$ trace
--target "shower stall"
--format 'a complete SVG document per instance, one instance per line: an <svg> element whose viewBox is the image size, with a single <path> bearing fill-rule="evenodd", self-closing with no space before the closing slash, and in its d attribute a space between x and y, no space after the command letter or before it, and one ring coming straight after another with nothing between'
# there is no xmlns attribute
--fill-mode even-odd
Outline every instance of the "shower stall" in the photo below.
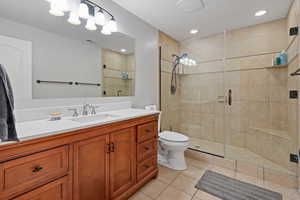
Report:
<svg viewBox="0 0 300 200"><path fill-rule="evenodd" d="M290 75L299 68L299 49L298 36L289 36L289 29L296 25L294 9L291 9L289 14L286 18L270 22L228 31L203 38L194 38L180 42L177 42L160 32L161 58L161 88L162 130L172 130L180 132L190 137L190 151L203 152L224 158L252 163L258 166L296 176L298 168L297 163L291 162L295 156L299 154L298 107L297 91L299 87L298 77ZM172 94L171 89L172 67L174 63L171 54L181 55L185 53L198 62L196 66L180 65L176 74L178 85L176 92ZM288 53L288 64L274 66L272 62L276 55L283 50Z"/></svg>

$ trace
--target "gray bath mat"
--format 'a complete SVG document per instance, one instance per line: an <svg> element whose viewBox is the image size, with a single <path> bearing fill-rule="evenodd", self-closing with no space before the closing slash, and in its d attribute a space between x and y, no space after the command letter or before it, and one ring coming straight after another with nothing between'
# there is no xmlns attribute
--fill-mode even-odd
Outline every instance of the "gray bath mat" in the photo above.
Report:
<svg viewBox="0 0 300 200"><path fill-rule="evenodd" d="M199 189L215 196L224 200L282 200L282 194L268 190L257 186L234 179L220 174L209 170L207 170L195 187Z"/></svg>

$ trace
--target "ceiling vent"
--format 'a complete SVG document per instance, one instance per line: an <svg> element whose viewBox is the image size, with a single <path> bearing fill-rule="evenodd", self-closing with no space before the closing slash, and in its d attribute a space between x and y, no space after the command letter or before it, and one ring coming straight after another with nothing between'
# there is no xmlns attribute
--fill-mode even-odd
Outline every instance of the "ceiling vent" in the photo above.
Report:
<svg viewBox="0 0 300 200"><path fill-rule="evenodd" d="M184 11L185 12L190 13L197 12L205 8L205 5L203 0L178 0L176 4L178 8Z"/></svg>

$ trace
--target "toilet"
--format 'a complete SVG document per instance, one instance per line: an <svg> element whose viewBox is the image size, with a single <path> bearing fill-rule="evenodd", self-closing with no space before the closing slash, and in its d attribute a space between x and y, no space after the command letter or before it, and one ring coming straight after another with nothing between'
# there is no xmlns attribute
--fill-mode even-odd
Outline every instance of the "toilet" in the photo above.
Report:
<svg viewBox="0 0 300 200"><path fill-rule="evenodd" d="M185 170L187 167L184 154L185 150L188 148L189 144L189 137L186 136L180 133L171 131L164 131L159 133L158 148L158 161L160 165L176 170ZM154 105L149 105L144 107L147 110L157 111L157 107ZM160 113L158 125L158 131L160 131L161 113Z"/></svg>
<svg viewBox="0 0 300 200"><path fill-rule="evenodd" d="M184 155L185 150L188 148L189 142L189 137L186 136L180 133L169 131L164 131L160 133L159 134L158 155L158 160L159 164L172 169L177 170L185 170L187 167Z"/></svg>

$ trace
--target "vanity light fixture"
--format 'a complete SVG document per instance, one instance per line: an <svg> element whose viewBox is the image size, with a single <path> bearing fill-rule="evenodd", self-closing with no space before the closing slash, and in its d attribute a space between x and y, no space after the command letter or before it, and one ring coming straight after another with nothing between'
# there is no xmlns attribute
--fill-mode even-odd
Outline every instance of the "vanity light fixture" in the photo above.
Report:
<svg viewBox="0 0 300 200"><path fill-rule="evenodd" d="M95 18L90 16L90 17L87 21L87 23L85 27L87 30L93 31L97 30L97 27L95 23Z"/></svg>
<svg viewBox="0 0 300 200"><path fill-rule="evenodd" d="M190 29L190 34L197 34L198 32L198 30L196 29L192 29L191 31Z"/></svg>
<svg viewBox="0 0 300 200"><path fill-rule="evenodd" d="M127 51L126 49L121 49L121 53L122 51L123 53Z"/></svg>
<svg viewBox="0 0 300 200"><path fill-rule="evenodd" d="M79 17L84 19L88 19L89 17L89 10L88 5L84 3L80 3L79 10Z"/></svg>
<svg viewBox="0 0 300 200"><path fill-rule="evenodd" d="M259 10L261 11L257 11L255 14L256 17L259 17L264 15L268 12L265 10Z"/></svg>
<svg viewBox="0 0 300 200"><path fill-rule="evenodd" d="M50 3L50 7L49 14L56 16L64 16L65 12L70 12L69 15L68 22L74 25L77 25L81 24L80 18L88 20L85 29L92 31L97 30L97 25L102 27L101 33L105 35L109 35L114 32L118 32L118 26L114 16L108 11L94 2L90 0L80 0L80 4L78 1L78 5L74 6L76 0L44 0ZM111 19L106 22L106 16L107 16Z"/></svg>
<svg viewBox="0 0 300 200"><path fill-rule="evenodd" d="M106 25L105 24L106 21L105 16L102 9L99 10L99 11L95 13L95 23L100 26Z"/></svg>
<svg viewBox="0 0 300 200"><path fill-rule="evenodd" d="M180 59L180 64L188 66L195 66L197 64L196 61L190 58L186 57Z"/></svg>
<svg viewBox="0 0 300 200"><path fill-rule="evenodd" d="M101 31L102 34L107 35L111 35L112 32L110 31L108 26L106 25L104 25Z"/></svg>
<svg viewBox="0 0 300 200"><path fill-rule="evenodd" d="M81 23L80 18L79 20L79 16L77 12L72 11L71 13L70 11L68 22L74 25L80 25Z"/></svg>
<svg viewBox="0 0 300 200"><path fill-rule="evenodd" d="M107 23L106 26L108 26L108 29L112 32L117 32L118 31L117 24L113 16Z"/></svg>
<svg viewBox="0 0 300 200"><path fill-rule="evenodd" d="M60 5L59 0L52 0L50 3L50 8L49 12L51 15L58 16L64 16L64 12L63 11L61 6L60 8Z"/></svg>

